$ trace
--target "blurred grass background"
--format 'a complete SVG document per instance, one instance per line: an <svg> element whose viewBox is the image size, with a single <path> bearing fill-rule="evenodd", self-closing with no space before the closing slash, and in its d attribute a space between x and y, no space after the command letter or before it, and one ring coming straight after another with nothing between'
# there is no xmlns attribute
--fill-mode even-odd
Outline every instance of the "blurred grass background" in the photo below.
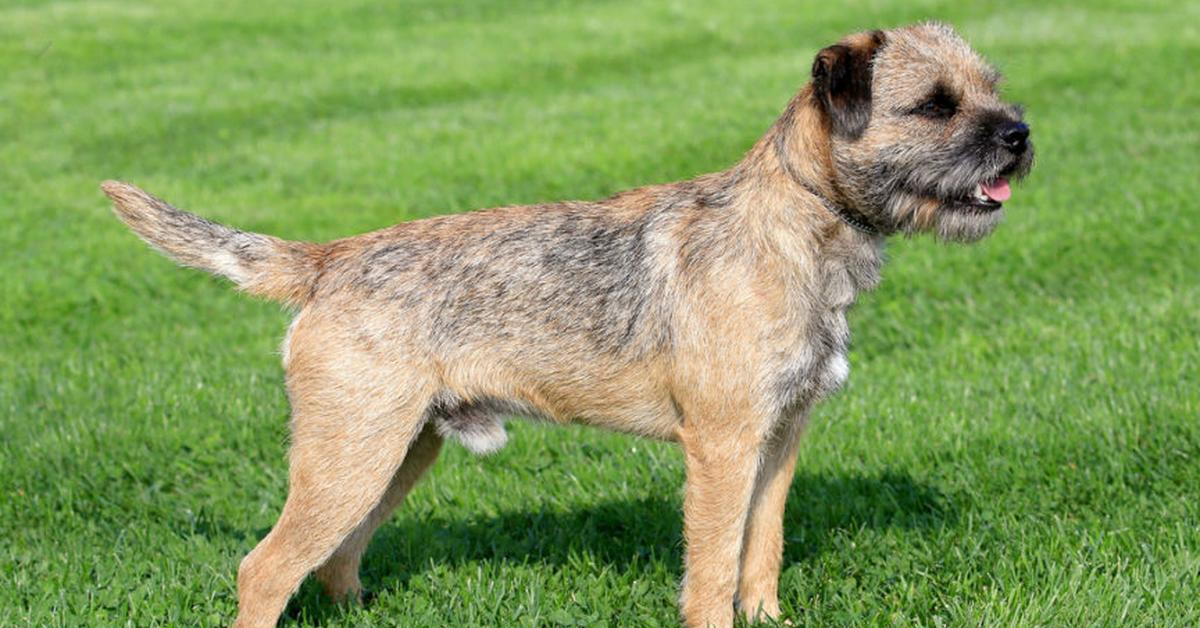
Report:
<svg viewBox="0 0 1200 628"><path fill-rule="evenodd" d="M894 242L883 285L856 308L850 387L815 413L789 503L782 603L795 624L1196 625L1200 579L1200 206L1200 84L1200 3L1159 1L1035 2L681 2L494 0L459 2L44 2L4 0L0 19L0 625L219 625L234 616L236 563L271 526L285 496L286 405L277 350L288 314L152 253L114 219L96 184L105 177L130 180L185 208L239 227L297 239L330 239L425 216L504 204L602 196L636 185L685 178L731 165L771 123L806 77L814 52L849 32L934 18L949 22L1008 75L1006 94L1027 105L1039 156L1033 175L1016 193L1001 231L978 247L945 247L927 239ZM671 625L680 566L680 457L673 447L593 430L516 424L507 450L478 459L453 446L368 551L363 583L377 595L367 608L333 607L308 582L289 608L286 623L334 625Z"/></svg>

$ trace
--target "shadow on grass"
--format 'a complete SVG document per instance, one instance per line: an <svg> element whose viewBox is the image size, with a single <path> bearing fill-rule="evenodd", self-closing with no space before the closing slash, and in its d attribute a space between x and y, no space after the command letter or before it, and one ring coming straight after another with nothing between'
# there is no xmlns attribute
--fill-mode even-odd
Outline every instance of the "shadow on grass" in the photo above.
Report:
<svg viewBox="0 0 1200 628"><path fill-rule="evenodd" d="M436 566L456 567L473 563L532 565L553 569L573 568L581 562L622 570L648 571L665 568L678 577L682 567L681 501L676 495L607 502L568 512L518 511L465 519L428 518L420 521L404 517L403 506L392 523L381 528L365 556L362 580L369 594L401 591L409 580ZM785 565L807 561L826 551L836 533L848 530L896 528L920 531L952 524L958 515L951 500L935 487L914 480L906 473L888 472L872 476L801 474L794 479L785 516ZM292 601L285 616L291 621L320 623L340 617L348 610L323 598L311 577Z"/></svg>

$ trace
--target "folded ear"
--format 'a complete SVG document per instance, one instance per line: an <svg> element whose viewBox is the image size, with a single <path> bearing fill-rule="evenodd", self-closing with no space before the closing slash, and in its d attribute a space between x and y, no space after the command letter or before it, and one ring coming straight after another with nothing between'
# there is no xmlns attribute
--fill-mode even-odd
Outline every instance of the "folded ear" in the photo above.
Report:
<svg viewBox="0 0 1200 628"><path fill-rule="evenodd" d="M870 118L871 108L872 62L876 51L884 42L883 31L872 31L847 38L844 42L825 48L819 52L814 61L812 71L813 91L819 105L826 114L833 134L844 139L857 139L864 132Z"/></svg>

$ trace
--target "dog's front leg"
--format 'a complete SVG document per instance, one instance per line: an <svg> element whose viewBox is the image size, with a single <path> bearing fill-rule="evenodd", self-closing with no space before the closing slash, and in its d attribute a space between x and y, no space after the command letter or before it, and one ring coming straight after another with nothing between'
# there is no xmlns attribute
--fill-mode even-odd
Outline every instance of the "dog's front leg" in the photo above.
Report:
<svg viewBox="0 0 1200 628"><path fill-rule="evenodd" d="M789 489L793 479L798 447L805 417L798 417L791 424L778 431L765 450L747 522L739 579L738 596L741 612L752 622L763 617L774 619L779 617L778 584L783 552L783 516Z"/></svg>
<svg viewBox="0 0 1200 628"><path fill-rule="evenodd" d="M737 588L739 559L758 468L762 439L753 427L755 419L749 413L738 416L706 416L704 420L686 423L680 437L684 452L687 476L684 503L684 533L686 544L685 569L680 604L685 625L695 628L714 626L721 628L733 625L733 598Z"/></svg>

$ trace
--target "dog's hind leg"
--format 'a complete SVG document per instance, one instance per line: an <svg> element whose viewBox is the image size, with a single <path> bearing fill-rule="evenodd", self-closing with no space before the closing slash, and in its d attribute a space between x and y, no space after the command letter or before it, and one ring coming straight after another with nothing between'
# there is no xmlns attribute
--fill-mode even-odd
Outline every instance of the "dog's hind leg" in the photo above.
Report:
<svg viewBox="0 0 1200 628"><path fill-rule="evenodd" d="M293 406L293 441L290 453L289 494L275 527L242 562L238 572L238 616L235 627L273 627L290 597L307 574L326 561L382 501L408 452L424 425L433 388L422 384L419 373L389 371L385 377L378 373L386 368L369 355L353 355L298 367L294 356L289 368L289 385ZM398 380L408 383L402 391L393 387Z"/></svg>
<svg viewBox="0 0 1200 628"><path fill-rule="evenodd" d="M431 422L426 424L421 433L410 448L401 466L394 476L381 501L367 517L315 573L326 595L332 599L337 600L361 595L359 572L361 558L375 532L401 503L409 492L436 460L441 450L443 440Z"/></svg>

